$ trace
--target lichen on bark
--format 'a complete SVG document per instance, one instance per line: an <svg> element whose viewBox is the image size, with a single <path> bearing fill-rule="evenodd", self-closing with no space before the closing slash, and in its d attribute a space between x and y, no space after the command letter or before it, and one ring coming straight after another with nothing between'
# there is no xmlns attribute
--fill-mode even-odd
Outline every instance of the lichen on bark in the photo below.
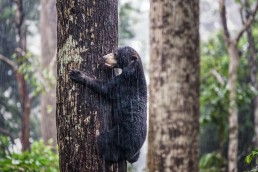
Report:
<svg viewBox="0 0 258 172"><path fill-rule="evenodd" d="M78 48L78 43L73 39L71 35L69 35L69 36L64 44L62 48L59 49L58 53L58 57L61 57L59 58L58 58L60 65L59 73L60 71L62 75L64 72L64 67L68 65L69 63L73 62L73 64L75 64L80 65L83 60L81 56L80 55L81 52L84 52L88 50L84 47L82 48Z"/></svg>

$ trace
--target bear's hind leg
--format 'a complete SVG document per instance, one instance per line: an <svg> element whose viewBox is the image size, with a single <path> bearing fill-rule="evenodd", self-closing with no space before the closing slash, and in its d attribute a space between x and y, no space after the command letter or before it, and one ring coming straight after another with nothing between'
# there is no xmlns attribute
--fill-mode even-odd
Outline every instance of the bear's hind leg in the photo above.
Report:
<svg viewBox="0 0 258 172"><path fill-rule="evenodd" d="M116 162L121 159L122 159L123 153L122 155L121 150L118 145L119 141L118 138L119 140L118 134L117 127L116 127L111 130L107 132L103 133L100 134L98 138L98 147L101 155L105 160L109 161Z"/></svg>

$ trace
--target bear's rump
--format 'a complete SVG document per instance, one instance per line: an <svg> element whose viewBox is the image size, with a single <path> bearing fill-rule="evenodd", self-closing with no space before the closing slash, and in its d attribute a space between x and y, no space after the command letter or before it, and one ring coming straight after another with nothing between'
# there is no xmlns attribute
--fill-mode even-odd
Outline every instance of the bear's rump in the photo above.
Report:
<svg viewBox="0 0 258 172"><path fill-rule="evenodd" d="M119 135L119 145L129 157L136 153L136 152L140 150L140 149L143 144L146 137L146 127L144 124L140 124L142 126L140 127L139 128L139 124L134 124L130 125L130 124L120 128Z"/></svg>

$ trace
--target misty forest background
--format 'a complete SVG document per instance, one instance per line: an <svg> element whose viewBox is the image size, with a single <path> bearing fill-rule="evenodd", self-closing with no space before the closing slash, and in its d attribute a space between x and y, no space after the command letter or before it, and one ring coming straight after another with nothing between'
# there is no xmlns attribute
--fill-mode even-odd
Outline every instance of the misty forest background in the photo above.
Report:
<svg viewBox="0 0 258 172"><path fill-rule="evenodd" d="M55 105L56 73L56 53L57 49L56 16L56 2L52 0L1 0L0 5L0 171L59 171L59 161L57 147L55 119L56 109ZM223 10L219 1L200 0L200 22L199 26L200 36L200 95L199 100L200 104L199 123L199 158L198 167L201 172L213 172L228 171L229 128L229 110L235 109L230 106L229 85L229 70L230 61L228 48L231 44L225 32L229 32L234 36L246 23L255 10L257 1L253 0L227 0L225 4L227 11L227 29L221 22ZM245 171L256 170L256 157L258 153L258 104L257 56L258 52L258 15L254 15L252 23L245 29L236 44L237 56L239 56L239 65L237 69L236 100L236 105L238 109L237 162L237 171ZM149 18L150 6L148 0L119 0L119 46L130 45L138 51L143 61L147 82L150 83L150 72ZM141 151L140 159L132 165L127 166L128 171L141 171L148 170L147 159L148 150L146 141Z"/></svg>

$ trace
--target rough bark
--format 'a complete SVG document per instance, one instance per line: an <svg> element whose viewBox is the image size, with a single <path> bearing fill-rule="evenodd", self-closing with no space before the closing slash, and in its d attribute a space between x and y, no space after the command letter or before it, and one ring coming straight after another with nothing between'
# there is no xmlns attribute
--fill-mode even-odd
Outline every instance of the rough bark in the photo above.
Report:
<svg viewBox="0 0 258 172"><path fill-rule="evenodd" d="M147 171L152 172L156 172L160 171L169 172L173 171L178 172L198 172L199 142L199 125L198 121L199 109L199 0L188 1L184 0L179 1L173 0L151 0L150 13L150 51L151 59L150 66L150 92L149 127L148 158Z"/></svg>
<svg viewBox="0 0 258 172"><path fill-rule="evenodd" d="M42 68L48 71L51 76L56 76L56 52L57 36L56 29L57 25L56 14L56 0L41 0L41 12L40 25L42 26L40 31L41 33L41 60ZM57 143L56 138L57 137L56 130L56 91L55 93L56 82L50 81L46 79L45 81L45 92L41 96L41 135L45 143L52 138L53 141L52 144L54 148Z"/></svg>
<svg viewBox="0 0 258 172"><path fill-rule="evenodd" d="M117 34L118 29L117 20L117 0L102 1L88 0L74 1L70 0L66 1L61 0L57 0L57 137L59 149L60 161L60 167L61 171L81 171L79 172L88 171L126 171L126 162L122 161L118 163L112 164L106 162L100 157L97 146L97 137L100 132L108 129L111 123L111 108L107 101L92 91L85 87L77 85L68 78L68 74L69 70L74 69L82 70L90 77L104 80L112 76L112 71L99 68L98 62L98 58L113 51L117 46Z"/></svg>

